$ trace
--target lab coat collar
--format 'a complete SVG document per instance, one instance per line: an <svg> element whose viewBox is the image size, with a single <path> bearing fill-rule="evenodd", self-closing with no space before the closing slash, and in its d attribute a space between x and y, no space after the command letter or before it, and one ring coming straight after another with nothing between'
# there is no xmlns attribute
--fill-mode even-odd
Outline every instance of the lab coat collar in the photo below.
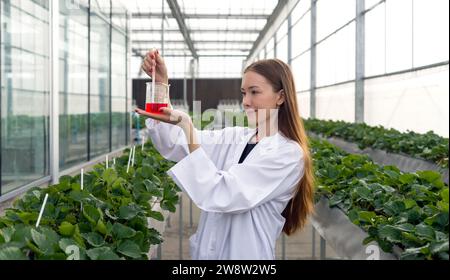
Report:
<svg viewBox="0 0 450 280"><path fill-rule="evenodd" d="M272 152L276 151L278 146L286 141L285 137L279 132L278 132L273 135L265 137L259 141L255 148L255 153L259 153L261 155L265 155ZM234 156L233 162L237 163L244 150L246 145L255 134L257 129L253 128L246 128L243 135L240 138L236 152Z"/></svg>

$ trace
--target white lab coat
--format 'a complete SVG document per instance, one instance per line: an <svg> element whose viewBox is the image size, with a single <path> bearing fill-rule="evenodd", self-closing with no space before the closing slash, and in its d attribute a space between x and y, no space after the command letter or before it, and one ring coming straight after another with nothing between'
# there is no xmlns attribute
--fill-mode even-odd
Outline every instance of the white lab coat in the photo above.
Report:
<svg viewBox="0 0 450 280"><path fill-rule="evenodd" d="M236 127L213 131L196 131L202 146L190 155L184 133L179 127L164 123L158 123L148 118L146 125L150 136L156 148L166 159L178 162L167 172L179 186L202 211L197 231L190 239L190 252L192 259L266 259L271 260L275 258L275 244L282 231L285 221L281 214L292 197L296 186L304 173L304 166L302 149L297 143L285 137L280 133L262 139L241 165L237 163L247 143L255 135L256 129Z"/></svg>

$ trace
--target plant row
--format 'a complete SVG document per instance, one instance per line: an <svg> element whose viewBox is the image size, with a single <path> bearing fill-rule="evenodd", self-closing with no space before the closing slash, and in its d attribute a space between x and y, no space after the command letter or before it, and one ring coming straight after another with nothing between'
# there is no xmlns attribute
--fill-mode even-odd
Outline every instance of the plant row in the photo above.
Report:
<svg viewBox="0 0 450 280"><path fill-rule="evenodd" d="M381 126L373 127L363 123L349 123L342 121L330 121L314 119L304 120L305 128L309 131L327 137L337 137L357 144L362 149L367 148L378 149L393 153L405 154L411 157L423 159L433 162L444 168L448 168L449 148L449 139L441 137L431 131L424 134L421 134L410 131L405 133L400 132L394 129L388 129Z"/></svg>
<svg viewBox="0 0 450 280"><path fill-rule="evenodd" d="M413 173L404 173L394 166L380 166L374 163L368 156L349 154L325 141L311 139L311 146L317 183L316 199L325 196L329 199L330 207L339 207L346 213L351 221L365 230L370 236L364 241L364 245L375 240L385 252L392 252L394 246L398 246L402 250L401 259L449 259L449 188L443 182L439 173L431 171L424 171Z"/></svg>
<svg viewBox="0 0 450 280"><path fill-rule="evenodd" d="M13 208L7 209L3 217L0 217L0 260L5 259L89 259L93 260L114 259L146 259L151 245L162 243L161 234L149 225L150 220L164 221L163 214L154 207L158 202L161 209L174 212L179 199L177 194L179 190L166 174L172 163L165 160L148 142L142 152L140 146L136 147L134 167L130 165L127 173L130 152L128 148L123 155L108 163L109 169L104 164L94 165L93 170L83 175L83 189L81 185L81 175L60 177L60 183L43 189L39 188L30 189L24 196L14 202ZM36 224L44 199L48 193L48 199L39 225Z"/></svg>

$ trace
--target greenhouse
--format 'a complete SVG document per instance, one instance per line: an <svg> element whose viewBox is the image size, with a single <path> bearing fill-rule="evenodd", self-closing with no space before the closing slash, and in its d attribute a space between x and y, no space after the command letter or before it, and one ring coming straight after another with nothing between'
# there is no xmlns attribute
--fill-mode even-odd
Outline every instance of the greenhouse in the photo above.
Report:
<svg viewBox="0 0 450 280"><path fill-rule="evenodd" d="M1 148L0 225L0 260L287 260L449 260L449 0L44 0L1 0L0 13L1 54L0 137Z"/></svg>

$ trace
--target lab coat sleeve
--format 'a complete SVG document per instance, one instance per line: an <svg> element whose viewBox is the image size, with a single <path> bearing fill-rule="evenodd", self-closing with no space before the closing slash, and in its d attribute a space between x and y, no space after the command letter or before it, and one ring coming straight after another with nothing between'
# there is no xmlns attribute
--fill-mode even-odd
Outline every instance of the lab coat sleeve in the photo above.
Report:
<svg viewBox="0 0 450 280"><path fill-rule="evenodd" d="M151 139L153 144L160 154L165 158L169 160L177 162L179 161L189 154L189 152L187 144L187 140L182 129L177 126L161 122L156 122L155 120L148 118L146 121L146 126L148 130L148 134Z"/></svg>
<svg viewBox="0 0 450 280"><path fill-rule="evenodd" d="M234 165L227 171L218 170L202 148L196 150L170 169L168 173L182 190L186 192L199 208L208 212L231 213L242 213L250 210L270 200L286 194L292 194L296 185L303 175L303 154L299 145L290 143L275 151L262 155L258 155L258 159Z"/></svg>
<svg viewBox="0 0 450 280"><path fill-rule="evenodd" d="M183 131L180 127L162 122L157 122L149 117L146 121L146 126L148 130L148 134L159 153L166 159L176 162L178 162L188 155L189 155L189 149L187 143L187 139ZM214 145L222 136L223 132L222 130L212 131L204 131L196 129L197 138L204 149L210 153L218 145Z"/></svg>

